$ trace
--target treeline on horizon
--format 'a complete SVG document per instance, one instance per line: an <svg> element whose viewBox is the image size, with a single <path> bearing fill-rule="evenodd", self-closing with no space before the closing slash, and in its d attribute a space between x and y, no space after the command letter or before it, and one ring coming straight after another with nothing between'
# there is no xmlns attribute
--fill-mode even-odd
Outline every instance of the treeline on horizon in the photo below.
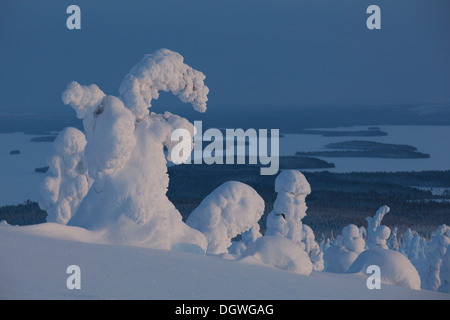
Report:
<svg viewBox="0 0 450 320"><path fill-rule="evenodd" d="M158 104L153 105L151 111L158 113L166 110L184 117L191 121L203 121L204 129L211 128L233 128L280 129L281 133L302 133L304 129L361 126L396 125L450 125L450 103L415 103L407 104L347 105L343 104L337 105L281 106L248 105L244 106L225 106L209 104L207 112L199 113L185 107L182 102L171 102L171 107L162 109ZM76 118L74 113L65 112L60 114L0 114L0 132L23 132L31 134L47 134L60 131L69 125L82 130L82 122Z"/></svg>

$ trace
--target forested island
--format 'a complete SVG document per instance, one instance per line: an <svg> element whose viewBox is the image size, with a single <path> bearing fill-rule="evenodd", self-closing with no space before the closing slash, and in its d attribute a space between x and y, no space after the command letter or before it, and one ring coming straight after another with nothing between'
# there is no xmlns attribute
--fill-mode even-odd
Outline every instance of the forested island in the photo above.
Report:
<svg viewBox="0 0 450 320"><path fill-rule="evenodd" d="M409 159L430 158L430 155L425 153L419 152L414 146L399 144L392 144L369 141L351 140L353 141L347 141L327 144L325 147L329 149L335 149L328 151L299 151L294 154L300 156L331 157L354 157L377 158Z"/></svg>

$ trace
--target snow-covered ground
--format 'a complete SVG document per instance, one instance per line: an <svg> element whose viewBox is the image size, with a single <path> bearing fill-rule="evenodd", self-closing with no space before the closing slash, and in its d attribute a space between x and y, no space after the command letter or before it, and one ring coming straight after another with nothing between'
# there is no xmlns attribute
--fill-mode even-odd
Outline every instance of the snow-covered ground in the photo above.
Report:
<svg viewBox="0 0 450 320"><path fill-rule="evenodd" d="M309 277L259 264L253 260L235 261L222 259L218 257L179 252L115 245L98 244L101 235L84 229L49 223L39 225L23 227L0 225L0 299L181 299L185 300L206 299L232 300L241 299L287 300L292 299L450 299L450 295L426 290L414 290L382 283L380 290L369 290L366 285L366 274L338 274L314 271ZM69 265L76 265L80 267L81 288L69 290L65 284L69 276L66 272Z"/></svg>
<svg viewBox="0 0 450 320"><path fill-rule="evenodd" d="M280 155L292 155L297 151L312 151L325 150L325 145L329 143L353 140L365 140L385 143L408 144L416 147L421 152L428 153L432 157L425 159L390 159L368 158L321 158L327 161L335 163L337 168L329 170L336 172L363 171L410 171L433 170L450 170L450 140L445 138L450 136L450 126L378 126L383 131L387 132L389 136L373 137L325 137L318 135L286 134L280 140ZM51 155L52 143L46 142L31 142L30 139L38 136L28 135L21 133L1 133L0 138L0 206L22 203L28 199L35 201L39 199L38 186L43 177L42 173L33 172L35 168L46 166L46 159ZM327 130L366 130L368 126L356 126L348 128L336 128ZM9 155L10 150L21 150L19 155Z"/></svg>

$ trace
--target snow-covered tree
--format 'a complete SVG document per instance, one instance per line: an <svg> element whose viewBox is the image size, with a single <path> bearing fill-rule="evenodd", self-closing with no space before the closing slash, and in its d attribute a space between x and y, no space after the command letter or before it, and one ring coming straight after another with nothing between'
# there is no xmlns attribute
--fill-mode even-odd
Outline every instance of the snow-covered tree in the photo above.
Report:
<svg viewBox="0 0 450 320"><path fill-rule="evenodd" d="M324 269L323 252L318 244L315 240L315 236L313 230L307 225L303 223L303 231L302 229L303 236L303 240L302 240L305 245L305 252L307 252L314 267L314 269L320 271Z"/></svg>
<svg viewBox="0 0 450 320"><path fill-rule="evenodd" d="M436 231L432 233L429 244L426 250L427 264L427 269L424 278L423 288L436 291L442 285L440 275L440 269L443 263L443 259L446 254L447 249L450 243L450 227L446 225L441 225ZM447 274L444 270L444 276Z"/></svg>
<svg viewBox="0 0 450 320"><path fill-rule="evenodd" d="M364 251L365 244L365 240L361 237L360 230L356 225L350 224L343 228L342 235L339 235L333 245L324 252L324 259L325 271L340 273L345 273L359 255L360 253Z"/></svg>
<svg viewBox="0 0 450 320"><path fill-rule="evenodd" d="M426 254L425 252L427 244L427 241L421 236L416 232L410 244L407 256L414 264L414 261L418 261L426 258Z"/></svg>
<svg viewBox="0 0 450 320"><path fill-rule="evenodd" d="M305 200L307 195L311 194L311 189L309 183L301 172L294 170L283 170L277 177L275 181L275 190L277 194L273 209L268 215L266 223L267 229L265 235L270 236L286 237L288 239L304 248L313 263L315 270L323 270L323 254L319 246L315 241L314 234L309 226L304 225L301 220L305 217L307 208Z"/></svg>
<svg viewBox="0 0 450 320"><path fill-rule="evenodd" d="M76 211L71 214L68 224L93 229L109 228L110 238L135 244L167 249L195 247L206 250L206 239L201 233L183 223L179 212L166 196L169 180L166 163L171 160L171 151L177 143L171 140L174 129L185 129L194 137L194 127L188 120L168 112L161 114L150 113L151 101L159 97L159 91L170 91L183 101L191 103L195 110L202 112L206 110L206 105L208 90L204 83L205 76L184 63L183 57L178 53L165 49L161 49L152 54L145 55L141 62L134 66L124 79L119 89L120 97L108 96L96 85L83 86L75 82L70 83L62 95L63 102L70 105L76 112L78 118L83 120L84 133L87 143L84 152L85 164L90 177L94 182ZM191 152L185 152L177 156L178 161L186 160ZM54 185L48 183L44 188L44 194L49 193ZM167 159L164 153L165 146L169 152ZM71 187L77 189L78 194L77 185L73 183ZM71 138L65 144L72 144Z"/></svg>
<svg viewBox="0 0 450 320"><path fill-rule="evenodd" d="M387 241L387 245L390 250L398 251L400 250L400 246L398 238L398 228L396 227L394 227L391 233L391 235Z"/></svg>
<svg viewBox="0 0 450 320"><path fill-rule="evenodd" d="M367 236L366 247L370 249L370 248L379 247L384 249L388 249L386 242L390 235L390 229L386 226L380 224L383 218L391 209L387 206L381 206L377 211L374 217L367 217L366 220L368 223Z"/></svg>
<svg viewBox="0 0 450 320"><path fill-rule="evenodd" d="M66 224L70 220L77 210L80 203L88 192L91 182L87 170L86 162L84 158L84 150L87 142L83 133L79 130L75 128L70 127L61 131L53 143L53 154L47 161L49 168L45 177L40 186L41 199L39 200L39 204L42 209L47 211L48 216L46 221Z"/></svg>
<svg viewBox="0 0 450 320"><path fill-rule="evenodd" d="M450 251L448 246L445 254L442 259L442 263L440 269L439 275L440 279L440 285L438 289L438 291L450 294Z"/></svg>
<svg viewBox="0 0 450 320"><path fill-rule="evenodd" d="M235 181L228 181L217 188L205 198L195 210L191 213L186 222L190 226L200 231L206 236L208 242L207 253L214 254L220 254L227 253L228 249L231 245L231 239L242 233L242 243L247 246L261 236L258 222L264 212L264 201L253 188L243 183Z"/></svg>
<svg viewBox="0 0 450 320"><path fill-rule="evenodd" d="M411 247L412 238L413 240L414 235L411 229L409 228L407 228L401 240L400 251L402 253L408 256L410 245Z"/></svg>

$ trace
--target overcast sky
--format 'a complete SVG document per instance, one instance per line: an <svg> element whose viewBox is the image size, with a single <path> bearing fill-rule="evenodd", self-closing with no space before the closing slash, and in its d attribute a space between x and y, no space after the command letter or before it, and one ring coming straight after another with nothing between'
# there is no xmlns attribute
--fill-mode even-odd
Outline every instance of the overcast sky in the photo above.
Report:
<svg viewBox="0 0 450 320"><path fill-rule="evenodd" d="M206 83L210 89L208 108L234 105L256 107L291 105L328 104L349 104L450 102L450 0L403 0L391 1L341 0L197 0L123 1L1 0L0 7L0 113L72 113L71 109L61 103L61 93L70 81L75 80L82 84L96 83L106 94L117 95L121 79L143 55L159 48L168 48L183 55L187 64L205 73ZM81 30L67 30L66 25L66 9L72 3L81 7ZM371 3L381 7L381 30L368 30L366 26L366 9ZM174 103L174 99L164 94L158 103Z"/></svg>

